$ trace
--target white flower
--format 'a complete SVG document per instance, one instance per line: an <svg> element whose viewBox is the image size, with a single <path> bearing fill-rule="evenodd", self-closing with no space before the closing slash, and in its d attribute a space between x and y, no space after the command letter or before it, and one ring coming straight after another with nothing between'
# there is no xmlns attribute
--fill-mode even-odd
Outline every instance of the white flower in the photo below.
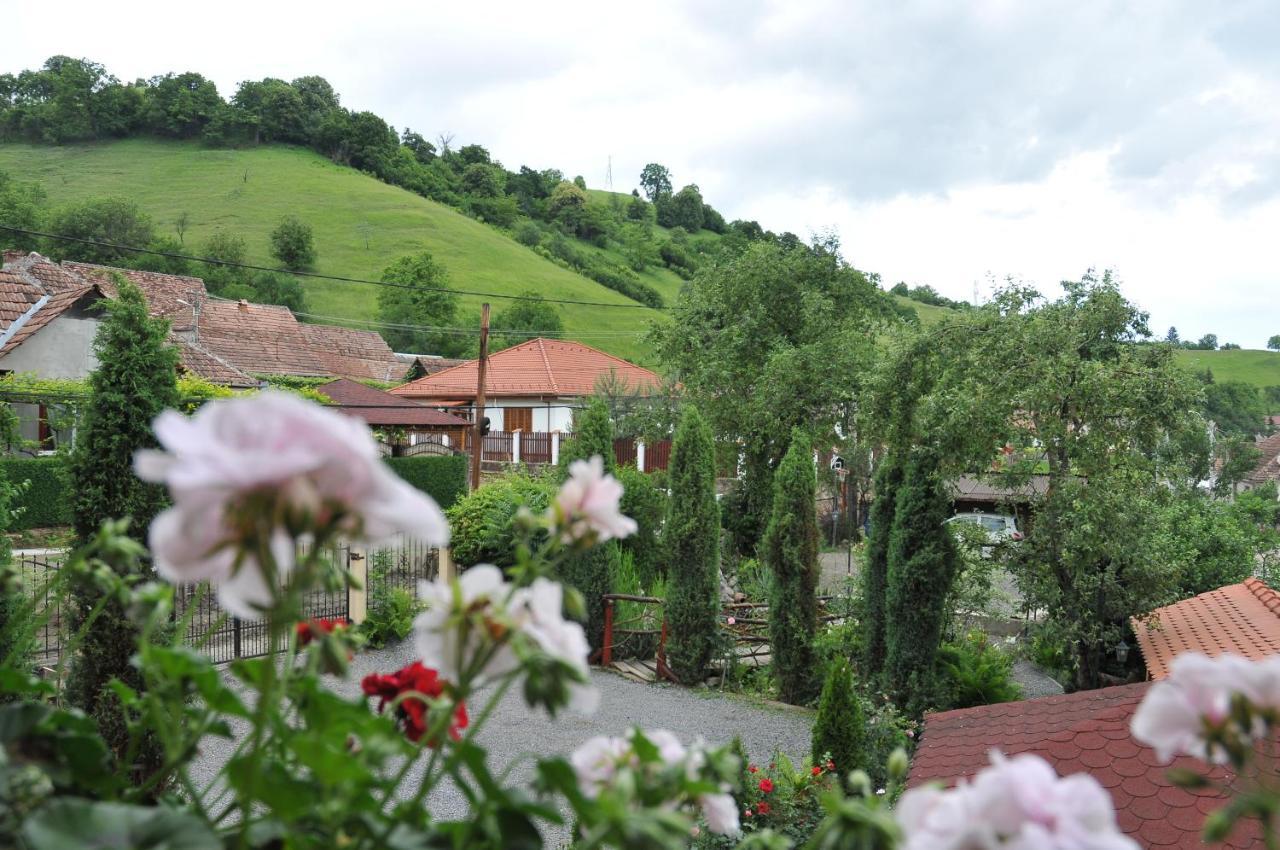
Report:
<svg viewBox="0 0 1280 850"><path fill-rule="evenodd" d="M576 749L570 756L569 761L575 772L579 787L586 796L594 797L612 781L618 769L628 758L631 752L631 744L624 739L617 737L598 736L590 739Z"/></svg>
<svg viewBox="0 0 1280 850"><path fill-rule="evenodd" d="M1206 724L1217 725L1229 719L1233 697L1240 695L1261 708L1273 702L1280 691L1277 680L1280 669L1274 660L1256 664L1237 655L1227 654L1211 659L1200 653L1183 653L1171 663L1168 677L1152 686L1135 712L1131 725L1133 738L1152 747L1161 760L1168 761L1178 754L1185 754L1219 763L1227 761L1227 754L1219 747L1210 752L1204 737ZM1245 738L1256 737L1265 729L1238 730Z"/></svg>
<svg viewBox="0 0 1280 850"><path fill-rule="evenodd" d="M949 791L930 786L907 790L894 813L906 836L904 850L969 850L973 848L1003 848L1021 850L1137 850L1138 845L1118 830L1110 796L1094 778L1082 773L1060 779L1049 764L1036 755L1024 754L1008 759L993 752L993 764L968 783L961 783Z"/></svg>
<svg viewBox="0 0 1280 850"><path fill-rule="evenodd" d="M424 665L435 669L442 678L455 683L459 681L462 671L486 644L488 636L471 629L464 644L459 623L454 621L454 615L465 611L482 612L492 619L504 615L511 589L499 567L483 563L466 570L457 581L458 594L455 600L454 583L443 581L419 583L419 595L426 608L414 621L416 649ZM499 649L480 674L482 680L499 676L518 667L519 661L508 643Z"/></svg>
<svg viewBox="0 0 1280 850"><path fill-rule="evenodd" d="M400 479L380 459L377 446L367 425L290 394L266 392L252 396L211 401L190 418L169 410L157 417L153 428L164 451L142 450L135 455L135 472L144 480L167 485L174 504L152 523L149 541L159 574L174 583L206 580L216 585L221 603L237 617L258 618L272 594L253 552L241 552L251 544L234 519L250 499L262 499L281 521L316 525L338 520L343 533L379 541L401 532L438 546L448 541L448 525L435 502ZM282 577L293 568L292 541L280 524L268 540Z"/></svg>
<svg viewBox="0 0 1280 850"><path fill-rule="evenodd" d="M710 831L720 835L735 836L740 832L740 822L736 803L732 795L725 793L705 794L699 798L699 804Z"/></svg>
<svg viewBox="0 0 1280 850"><path fill-rule="evenodd" d="M587 460L578 460L570 464L570 477L561 488L551 513L554 520L557 511L567 525L562 536L566 543L594 534L597 542L626 537L636 532L638 526L634 520L619 513L619 502L625 488L612 476L606 475L602 458L597 455Z"/></svg>
<svg viewBox="0 0 1280 850"><path fill-rule="evenodd" d="M424 664L437 670L443 678L458 683L462 673L493 638L493 632L503 633L507 628L519 633L547 654L567 664L584 679L570 686L570 709L585 714L593 712L598 705L598 691L590 685L588 659L590 649L582 626L563 618L563 590L560 584L539 577L527 588L513 589L497 566L482 564L465 571L457 582L457 595L451 582L420 583L420 596L427 608L414 620L416 647ZM518 668L519 661L509 638L501 645L477 675L478 681L490 680ZM469 628L464 641L462 614L481 614L494 629Z"/></svg>

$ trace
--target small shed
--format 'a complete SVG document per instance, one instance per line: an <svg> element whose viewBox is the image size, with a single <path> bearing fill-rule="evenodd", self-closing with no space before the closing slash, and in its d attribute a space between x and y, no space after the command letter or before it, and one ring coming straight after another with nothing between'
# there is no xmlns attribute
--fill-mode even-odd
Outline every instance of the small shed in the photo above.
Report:
<svg viewBox="0 0 1280 850"><path fill-rule="evenodd" d="M350 379L340 378L316 387L317 391L331 400L333 407L345 414L362 419L372 428L382 433L383 440L395 455L408 455L433 452L432 447L442 447L452 450L460 449L463 444L463 432L471 426L468 421L455 415L437 410L406 398L394 395Z"/></svg>

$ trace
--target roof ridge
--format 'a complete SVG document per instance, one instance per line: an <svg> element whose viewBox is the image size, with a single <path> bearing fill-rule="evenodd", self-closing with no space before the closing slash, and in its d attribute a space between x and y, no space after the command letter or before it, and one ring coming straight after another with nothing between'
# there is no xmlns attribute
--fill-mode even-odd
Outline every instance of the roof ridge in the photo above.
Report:
<svg viewBox="0 0 1280 850"><path fill-rule="evenodd" d="M1280 618L1280 594L1256 577L1248 577L1241 583L1273 614Z"/></svg>
<svg viewBox="0 0 1280 850"><path fill-rule="evenodd" d="M559 386L552 368L551 361L545 344L546 340L541 337L536 337L533 341L537 343L538 349L542 357L548 380L553 391L558 394L559 392Z"/></svg>

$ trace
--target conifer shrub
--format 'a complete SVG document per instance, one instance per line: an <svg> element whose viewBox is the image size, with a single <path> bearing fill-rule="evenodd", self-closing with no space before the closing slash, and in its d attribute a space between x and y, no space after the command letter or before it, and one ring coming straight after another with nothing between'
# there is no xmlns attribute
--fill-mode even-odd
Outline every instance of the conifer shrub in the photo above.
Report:
<svg viewBox="0 0 1280 850"><path fill-rule="evenodd" d="M580 592L585 602L586 618L584 626L591 648L597 651L603 644L604 595L609 592L610 566L620 554L618 541L610 541L567 559L561 566L561 578ZM579 414L575 423L575 436L562 447L560 459L563 477L567 477L569 465L575 460L586 459L599 455L603 460L605 473L616 474L612 427L607 406L599 397L593 397Z"/></svg>
<svg viewBox="0 0 1280 850"><path fill-rule="evenodd" d="M177 351L167 344L168 322L150 317L141 290L117 275L118 299L105 303L106 313L93 343L99 365L90 378L91 396L80 428L70 467L74 507L73 525L79 542L87 543L108 519L129 518L128 534L142 541L153 518L166 503L162 487L140 481L133 473L133 457L138 450L158 446L151 423L164 409L176 407L179 400L176 381ZM115 678L137 691L144 687L139 673L130 663L140 635L118 600L110 599L86 636L72 665L66 688L67 700L93 718L109 747L118 760L128 755L130 740L122 706L109 684ZM102 599L98 584L87 581L72 586L71 631L77 631ZM133 554L121 551L102 561L123 578L149 575L150 567ZM134 757L134 769L145 774L158 767L163 754L154 740L148 737Z"/></svg>
<svg viewBox="0 0 1280 850"><path fill-rule="evenodd" d="M770 641L774 671L782 700L795 704L806 704L816 696L818 684L815 674L814 642L817 629L818 539L815 496L816 481L811 442L797 430L775 476L772 515L763 540L762 553L773 575L769 611Z"/></svg>
<svg viewBox="0 0 1280 850"><path fill-rule="evenodd" d="M667 661L677 679L687 685L701 681L716 644L718 588L719 516L715 498L714 448L710 427L694 407L688 406L683 410L674 438L668 469L671 493L663 536L668 572L668 587L666 613L668 626Z"/></svg>
<svg viewBox="0 0 1280 850"><path fill-rule="evenodd" d="M641 584L647 589L658 576L666 574L666 565L662 561L660 549L660 532L666 512L667 495L656 487L651 476L638 470L632 466L625 466L618 470L617 476L625 489L620 505L621 512L635 520L638 526L637 532L621 542L622 549L632 555Z"/></svg>
<svg viewBox="0 0 1280 850"><path fill-rule="evenodd" d="M897 493L902 481L902 467L897 456L891 453L883 458L876 472L873 485L875 497L870 510L870 532L866 547L862 592L864 635L863 668L868 676L878 675L883 669L885 654L885 611L887 587L889 541L892 529Z"/></svg>
<svg viewBox="0 0 1280 850"><path fill-rule="evenodd" d="M822 763L824 759L830 759L841 776L855 769L866 769L866 720L861 700L855 692L852 672L848 663L839 661L830 665L822 690L816 719L811 733L812 755L815 764Z"/></svg>
<svg viewBox="0 0 1280 850"><path fill-rule="evenodd" d="M886 599L886 638L885 685L900 707L917 716L938 700L937 656L948 614L947 605L958 564L955 542L945 522L950 512L950 500L941 477L937 453L928 447L916 447L908 460L897 496L888 554L888 579Z"/></svg>

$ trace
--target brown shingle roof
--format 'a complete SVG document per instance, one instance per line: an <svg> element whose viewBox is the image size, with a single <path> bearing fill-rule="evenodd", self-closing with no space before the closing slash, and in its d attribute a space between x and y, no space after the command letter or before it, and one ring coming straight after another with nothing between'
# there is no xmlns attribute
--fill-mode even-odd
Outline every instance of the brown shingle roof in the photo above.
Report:
<svg viewBox="0 0 1280 850"><path fill-rule="evenodd" d="M15 271L6 269L0 271L0 334L14 322L31 310L39 300L47 294L43 289L27 280Z"/></svg>
<svg viewBox="0 0 1280 850"><path fill-rule="evenodd" d="M1243 478L1244 482L1254 485L1258 485L1275 480L1280 480L1280 432L1260 440L1255 444L1262 454L1256 467Z"/></svg>
<svg viewBox="0 0 1280 850"><path fill-rule="evenodd" d="M326 376L330 374L309 345L292 313L286 307L217 300L208 300L201 308L196 340L200 345L236 368L253 375L262 374L305 376Z"/></svg>
<svg viewBox="0 0 1280 850"><path fill-rule="evenodd" d="M73 271L66 269L37 253L33 252L5 265L6 270L17 273L31 283L38 286L48 294L81 289L89 282Z"/></svg>
<svg viewBox="0 0 1280 850"><path fill-rule="evenodd" d="M1132 624L1151 679L1158 680L1167 677L1170 663L1180 653L1196 650L1212 657L1231 652L1257 661L1280 652L1280 595L1255 577L1241 583L1227 586L1154 610L1148 620L1133 619Z"/></svg>
<svg viewBox="0 0 1280 850"><path fill-rule="evenodd" d="M1176 787L1166 778L1169 768L1187 768L1207 773L1204 763L1184 756L1169 765L1159 762L1153 750L1134 741L1129 730L1132 716L1150 684L1144 683L927 715L908 780L909 787L936 780L951 785L961 778L972 776L988 764L990 751L995 748L1008 755L1031 752L1046 759L1060 775L1088 773L1100 782L1112 798L1120 828L1145 848L1177 848L1183 850L1205 847L1199 837L1205 816L1223 805L1225 798L1210 790L1193 793ZM1257 831L1250 828L1238 828L1226 845L1240 848L1257 846ZM1220 768L1208 773L1220 781L1227 777Z"/></svg>
<svg viewBox="0 0 1280 850"><path fill-rule="evenodd" d="M378 333L337 326L304 323L299 326L307 342L317 353L321 362L331 374L343 377L384 381L397 380L404 372L404 366L398 361L388 345Z"/></svg>
<svg viewBox="0 0 1280 850"><path fill-rule="evenodd" d="M103 297L101 290L95 284L87 284L78 289L65 289L49 296L48 301L38 308L6 342L0 354L5 354L16 348L32 335L84 299Z"/></svg>
<svg viewBox="0 0 1280 850"><path fill-rule="evenodd" d="M146 297L151 315L168 319L174 331L183 332L193 330L196 306L209 299L203 279L194 277L173 275L65 261L61 265L72 272L103 284L105 290L111 297L115 296L113 276L119 274L139 287Z"/></svg>
<svg viewBox="0 0 1280 850"><path fill-rule="evenodd" d="M316 387L317 391L329 397L342 412L362 419L373 426L416 427L432 429L460 429L469 427L470 423L462 418L430 408L413 401L344 378Z"/></svg>
<svg viewBox="0 0 1280 850"><path fill-rule="evenodd" d="M259 381L246 373L238 369L199 345L171 334L169 338L169 343L179 348L181 368L213 383L238 388L250 388L258 386Z"/></svg>
<svg viewBox="0 0 1280 850"><path fill-rule="evenodd" d="M634 392L657 387L660 379L654 372L580 343L572 341L538 338L490 355L486 373L486 394L491 397L533 396L544 397L579 397L593 394L598 380L612 372ZM459 365L416 380L392 390L397 395L428 399L469 399L475 396L478 377L478 361L470 360Z"/></svg>

